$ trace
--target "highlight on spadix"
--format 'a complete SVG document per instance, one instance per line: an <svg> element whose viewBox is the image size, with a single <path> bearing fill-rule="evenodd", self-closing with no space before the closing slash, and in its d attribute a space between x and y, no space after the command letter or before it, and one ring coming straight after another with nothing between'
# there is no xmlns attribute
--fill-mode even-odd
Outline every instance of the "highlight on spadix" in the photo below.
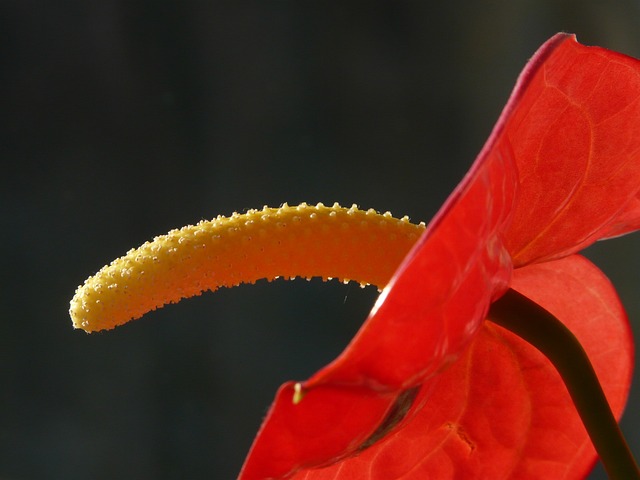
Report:
<svg viewBox="0 0 640 480"><path fill-rule="evenodd" d="M219 216L214 219L176 229L155 238L105 266L79 286L70 304L70 314L74 327L90 332L114 328L166 304L222 287L229 287L262 279L319 277L326 280L333 278L383 287L425 228L424 223L414 224L407 218L394 218L389 212L381 214L372 209L362 210L355 205L349 207L302 204L296 206L266 207L241 214L235 213L229 217Z"/></svg>

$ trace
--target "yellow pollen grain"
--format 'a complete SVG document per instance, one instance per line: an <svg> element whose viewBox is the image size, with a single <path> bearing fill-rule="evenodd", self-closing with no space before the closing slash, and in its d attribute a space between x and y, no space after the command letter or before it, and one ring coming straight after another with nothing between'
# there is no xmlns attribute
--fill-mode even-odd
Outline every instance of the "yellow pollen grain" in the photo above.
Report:
<svg viewBox="0 0 640 480"><path fill-rule="evenodd" d="M303 204L293 207L267 208L201 222L155 238L112 262L78 287L69 307L74 327L90 332L114 328L166 304L222 287L229 287L262 279L319 277L325 280L334 278L383 287L425 228L424 224L411 224L406 217L398 220L387 213L381 215L372 210L363 211L354 206L346 209L337 204L328 207L320 203L314 206Z"/></svg>

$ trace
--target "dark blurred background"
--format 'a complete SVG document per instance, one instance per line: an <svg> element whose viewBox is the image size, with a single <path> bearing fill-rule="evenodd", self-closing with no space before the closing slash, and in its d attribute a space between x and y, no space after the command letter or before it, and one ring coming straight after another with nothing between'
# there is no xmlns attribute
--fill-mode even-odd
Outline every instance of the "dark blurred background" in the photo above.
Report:
<svg viewBox="0 0 640 480"><path fill-rule="evenodd" d="M180 225L267 204L339 201L428 221L468 168L489 133L523 65L542 42L559 30L575 32L582 43L602 45L640 58L640 1L514 0L313 3L285 1L246 2L73 0L57 1L4 0L0 4L0 216L2 224L0 270L0 479L135 479L234 478L280 382L307 377L338 354L361 324L377 295L373 289L335 283L281 281L225 290L173 305L109 333L88 335L72 329L67 310L76 286L105 263L146 240ZM640 340L640 258L637 235L591 247L589 253L617 285ZM622 425L636 455L640 457L640 377L636 373L633 395ZM605 478L600 468L591 478Z"/></svg>

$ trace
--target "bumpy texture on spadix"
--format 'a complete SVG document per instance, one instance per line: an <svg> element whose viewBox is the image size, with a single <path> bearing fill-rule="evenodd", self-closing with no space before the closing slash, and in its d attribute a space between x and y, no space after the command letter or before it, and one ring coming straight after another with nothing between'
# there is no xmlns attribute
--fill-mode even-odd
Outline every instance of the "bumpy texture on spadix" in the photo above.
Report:
<svg viewBox="0 0 640 480"><path fill-rule="evenodd" d="M383 287L424 229L424 224L412 224L407 217L396 219L389 213L380 214L371 209L364 211L355 206L344 208L335 203L331 208L319 203L313 207L304 203L294 207L264 208L200 223L172 231L140 246L103 268L78 288L69 308L74 326L89 332L113 328L163 305L221 287L228 287L263 279L306 277L338 278Z"/></svg>

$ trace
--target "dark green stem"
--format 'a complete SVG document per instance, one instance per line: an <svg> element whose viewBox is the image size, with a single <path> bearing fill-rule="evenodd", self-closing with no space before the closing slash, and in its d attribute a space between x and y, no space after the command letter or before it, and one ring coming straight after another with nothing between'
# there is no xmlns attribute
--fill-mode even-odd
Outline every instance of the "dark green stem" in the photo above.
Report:
<svg viewBox="0 0 640 480"><path fill-rule="evenodd" d="M525 340L542 352L553 364L561 376L600 458L610 478L616 480L640 480L640 471L626 443L589 359L586 353L579 342L569 329L550 313L524 295L510 289L507 293L492 305L488 317L493 322L511 331Z"/></svg>

